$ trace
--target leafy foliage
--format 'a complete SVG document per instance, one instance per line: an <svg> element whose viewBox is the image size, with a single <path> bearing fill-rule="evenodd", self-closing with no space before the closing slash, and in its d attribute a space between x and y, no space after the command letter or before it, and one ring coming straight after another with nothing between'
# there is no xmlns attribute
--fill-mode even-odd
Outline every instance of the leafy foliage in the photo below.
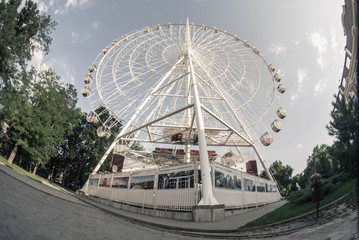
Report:
<svg viewBox="0 0 359 240"><path fill-rule="evenodd" d="M322 178L323 190L324 194L326 195L330 193L335 189L337 185L343 183L341 182L346 182L350 180L351 178L349 174L344 172L337 174L327 178ZM312 196L310 184L309 183L306 187L306 188L296 191L291 192L288 197L287 199L291 202L296 203L303 203L308 202L312 200Z"/></svg>
<svg viewBox="0 0 359 240"><path fill-rule="evenodd" d="M347 101L343 98L338 98L336 102L332 104L335 108L337 110L331 113L332 120L327 127L330 135L335 136L336 139L333 146L332 156L340 161L339 170L348 172L353 178L356 174L359 151L359 123L358 118L359 114L358 107L358 102L351 98L350 97Z"/></svg>
<svg viewBox="0 0 359 240"><path fill-rule="evenodd" d="M15 76L19 69L23 70L27 67L27 62L31 60L34 52L38 50L43 51L46 55L49 51L49 47L52 41L51 33L55 28L56 22L52 21L49 15L41 15L37 8L37 4L30 0L25 1L23 5L21 0L8 0L10 1L1 0L0 5L0 72L1 88L15 87L16 88L21 86L21 82L17 82Z"/></svg>
<svg viewBox="0 0 359 240"><path fill-rule="evenodd" d="M63 136L64 141L58 146L58 155L50 160L50 161L46 166L47 169L52 169L50 178L56 181L61 182L66 186L76 189L84 184L88 176L96 165L99 159L102 157L106 150L114 139L114 135L108 139L96 137L96 126L86 121L87 113L82 113L77 119L77 123L74 127L72 132ZM108 166L104 165L101 171L107 170ZM112 156L110 155L107 160L109 160ZM105 161L108 163L111 161Z"/></svg>
<svg viewBox="0 0 359 240"><path fill-rule="evenodd" d="M272 173L280 188L281 192L283 196L287 196L289 193L292 186L292 182L291 177L292 179L293 168L288 165L283 165L281 161L275 161L270 167L269 169ZM260 176L263 177L267 177L265 172L263 171Z"/></svg>

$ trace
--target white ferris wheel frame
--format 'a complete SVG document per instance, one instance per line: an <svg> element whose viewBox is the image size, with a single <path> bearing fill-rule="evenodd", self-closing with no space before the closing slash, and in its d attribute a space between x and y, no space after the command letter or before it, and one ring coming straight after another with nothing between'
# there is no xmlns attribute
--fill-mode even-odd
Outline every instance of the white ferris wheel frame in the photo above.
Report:
<svg viewBox="0 0 359 240"><path fill-rule="evenodd" d="M248 129L248 123L243 122L243 118L241 118L232 103L222 91L221 87L216 85L216 81L203 65L201 59L198 59L192 48L191 35L191 26L187 19L187 25L181 24L185 26L185 38L181 54L176 62L172 64L171 68L161 77L145 96L127 119L123 119L114 113L115 118L119 121L125 122L125 124L103 156L91 174L92 175L96 174L103 163L118 141L123 139L132 141L155 142L163 138L155 138L155 134L150 131L150 127L158 128L162 120L172 117L179 113L183 113L185 126L189 131L188 135L193 131L198 132L198 145L199 149L203 196L200 205L213 205L218 204L213 195L210 174L210 168L207 151L207 139L206 130L212 130L205 126L204 114L211 117L222 126L216 130L229 132L227 139L220 141L213 139L214 145L221 146L232 146L236 147L239 153L239 147L243 146L253 148L267 175L273 181L272 176L267 167L254 139ZM165 97L174 97L170 93L171 88L175 82L182 78L185 79L185 104L181 107L168 112L162 116L153 118L154 111L150 112L142 123L138 124L136 120L141 114L141 113L154 98L160 96L157 102L157 107L163 103ZM111 110L109 99L116 93L121 92L123 88L115 81L116 91L107 96L108 93L100 90L106 88L106 84L111 85L112 83L100 82L103 78L101 70L101 66L106 65L107 58L102 56L98 65L99 69L96 73L96 82L97 94L106 107ZM217 113L202 103L208 101L222 100L234 119L235 125L231 122L229 122ZM257 50L244 41L235 36L215 28L210 28L215 32L221 32L234 38L253 50L254 54L259 56L270 73L272 82L274 82L272 73L267 68L270 67ZM254 126L260 122L270 109L275 99L275 83L272 88L268 89L270 98L268 105L264 107L264 112L258 117L257 122L251 124ZM206 96L200 95L199 91L204 91L203 83L217 96ZM184 146L186 154L185 159L189 160L189 151L191 143L187 142ZM259 90L258 85L253 94L244 105L250 103L255 98ZM147 133L149 138L146 140L136 138L141 131ZM241 140L231 144L227 144L228 140L231 136L235 136ZM166 25L156 25L155 28L165 27L170 28L172 24ZM116 68L112 66L112 77L117 75ZM177 74L174 79L173 75L178 69L182 70L183 74ZM118 68L119 54L113 62ZM203 74L211 81L210 84L203 79ZM121 40L127 41L131 36L130 34ZM135 73L130 71L131 78L136 78ZM160 91L167 88L169 92L161 93ZM200 80L202 85L198 85L197 77ZM135 63L128 62L130 66ZM115 45L120 43L121 41L117 41ZM202 75L197 74L200 70ZM112 52L111 48L107 51ZM240 125L240 131L237 129ZM133 51L130 55L135 54Z"/></svg>

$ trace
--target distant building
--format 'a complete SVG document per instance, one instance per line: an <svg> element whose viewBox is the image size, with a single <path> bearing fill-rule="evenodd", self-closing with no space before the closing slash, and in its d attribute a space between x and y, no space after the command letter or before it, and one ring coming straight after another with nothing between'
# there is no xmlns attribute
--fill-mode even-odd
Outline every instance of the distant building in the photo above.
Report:
<svg viewBox="0 0 359 240"><path fill-rule="evenodd" d="M345 37L347 35L345 50L345 56L344 67L342 76L339 87L339 91L337 97L341 99L343 98L347 100L349 97L353 97L358 102L358 95L357 70L358 64L357 60L358 40L358 5L357 0L345 0L345 5L343 5L342 22Z"/></svg>

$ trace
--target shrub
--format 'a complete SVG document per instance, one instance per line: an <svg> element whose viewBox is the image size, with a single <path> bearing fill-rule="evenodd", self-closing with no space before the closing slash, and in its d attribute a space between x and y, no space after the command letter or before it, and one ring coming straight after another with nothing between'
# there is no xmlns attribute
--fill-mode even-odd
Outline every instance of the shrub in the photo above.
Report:
<svg viewBox="0 0 359 240"><path fill-rule="evenodd" d="M330 177L331 178L322 179L323 189L324 195L326 195L333 191L336 185L342 182L345 182L351 179L349 174L344 172L342 172L338 174ZM290 202L297 203L301 203L308 202L312 200L312 195L310 185L309 185L304 189L300 190L292 192L291 192L287 198Z"/></svg>

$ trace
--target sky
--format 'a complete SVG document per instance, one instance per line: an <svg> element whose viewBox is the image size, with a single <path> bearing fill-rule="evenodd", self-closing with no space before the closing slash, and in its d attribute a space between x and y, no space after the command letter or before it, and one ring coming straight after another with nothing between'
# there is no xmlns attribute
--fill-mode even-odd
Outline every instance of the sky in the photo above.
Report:
<svg viewBox="0 0 359 240"><path fill-rule="evenodd" d="M266 163L270 164L278 160L294 169L294 175L303 171L308 158L317 144L332 144L333 138L329 136L325 126L329 123L334 96L338 91L344 63L344 49L346 41L341 21L343 0L304 0L300 1L288 0L254 0L248 1L238 0L112 0L35 0L41 13L50 15L58 24L53 34L53 41L48 56L37 51L32 63L39 68L52 67L64 82L73 84L78 91L78 106L87 113L91 110L88 100L80 95L80 90L83 86L83 76L87 73L87 69L102 49L121 36L147 26L171 23L185 23L188 16L190 22L219 28L248 41L259 50L267 62L275 65L283 77L282 82L287 89L281 100L289 115L283 121L284 127L282 131L275 135L275 141L262 152Z"/></svg>

